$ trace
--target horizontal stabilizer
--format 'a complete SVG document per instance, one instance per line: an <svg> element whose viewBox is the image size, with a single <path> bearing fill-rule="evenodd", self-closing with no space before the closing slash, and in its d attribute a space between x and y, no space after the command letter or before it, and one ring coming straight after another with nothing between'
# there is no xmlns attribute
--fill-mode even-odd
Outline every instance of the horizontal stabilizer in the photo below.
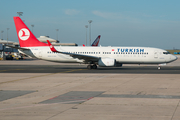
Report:
<svg viewBox="0 0 180 120"><path fill-rule="evenodd" d="M10 45L6 45L4 46L8 46L8 47L17 49L24 50L30 50L27 48L18 47Z"/></svg>

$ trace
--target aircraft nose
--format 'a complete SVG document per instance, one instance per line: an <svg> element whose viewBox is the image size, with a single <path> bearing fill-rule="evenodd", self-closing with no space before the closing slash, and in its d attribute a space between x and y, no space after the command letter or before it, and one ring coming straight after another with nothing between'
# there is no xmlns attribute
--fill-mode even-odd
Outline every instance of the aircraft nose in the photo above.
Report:
<svg viewBox="0 0 180 120"><path fill-rule="evenodd" d="M178 57L174 55L172 55L171 59L174 61L178 59Z"/></svg>

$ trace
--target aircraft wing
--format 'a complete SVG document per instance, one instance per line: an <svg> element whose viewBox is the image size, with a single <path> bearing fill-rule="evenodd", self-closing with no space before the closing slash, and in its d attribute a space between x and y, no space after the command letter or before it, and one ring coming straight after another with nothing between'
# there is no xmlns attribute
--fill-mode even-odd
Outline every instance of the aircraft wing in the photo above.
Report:
<svg viewBox="0 0 180 120"><path fill-rule="evenodd" d="M68 55L74 58L82 59L86 62L92 61L97 62L100 58L99 57L86 55L71 53L65 52L57 51L54 47L49 41L48 39L47 41L49 46L52 52L54 52Z"/></svg>
<svg viewBox="0 0 180 120"><path fill-rule="evenodd" d="M31 49L19 47L8 45L4 45L6 46L17 49L24 50L29 50Z"/></svg>

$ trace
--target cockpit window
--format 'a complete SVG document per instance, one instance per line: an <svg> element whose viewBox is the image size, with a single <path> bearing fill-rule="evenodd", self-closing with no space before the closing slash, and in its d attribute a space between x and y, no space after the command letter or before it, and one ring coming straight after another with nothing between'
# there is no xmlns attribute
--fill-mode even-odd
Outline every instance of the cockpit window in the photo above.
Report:
<svg viewBox="0 0 180 120"><path fill-rule="evenodd" d="M169 52L163 52L163 54L167 54L166 55L171 53Z"/></svg>

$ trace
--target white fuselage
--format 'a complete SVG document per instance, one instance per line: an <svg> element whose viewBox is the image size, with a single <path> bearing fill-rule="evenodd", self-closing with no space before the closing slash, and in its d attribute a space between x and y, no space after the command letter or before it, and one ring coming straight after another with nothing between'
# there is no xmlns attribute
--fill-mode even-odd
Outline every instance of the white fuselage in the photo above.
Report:
<svg viewBox="0 0 180 120"><path fill-rule="evenodd" d="M71 47L59 46L55 46L56 50L64 52L68 52L76 54L86 55L91 56L95 56L101 58L112 58L116 60L116 62L123 64L155 64L168 63L173 61L177 59L177 57L173 55L162 49L146 47ZM74 62L82 63L83 61L82 59L74 58L69 55L58 53L56 53L52 52L48 46L44 47L27 47L31 50L29 51L25 51L27 50L22 51L21 49L22 52L32 57L35 57L41 59L55 62L70 63L76 63Z"/></svg>

